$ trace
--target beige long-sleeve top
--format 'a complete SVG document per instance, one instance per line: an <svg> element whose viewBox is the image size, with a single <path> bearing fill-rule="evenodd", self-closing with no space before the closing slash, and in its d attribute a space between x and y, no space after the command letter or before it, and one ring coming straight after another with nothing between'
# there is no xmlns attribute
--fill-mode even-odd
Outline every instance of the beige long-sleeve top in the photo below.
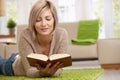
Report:
<svg viewBox="0 0 120 80"><path fill-rule="evenodd" d="M14 61L13 66L14 75L20 76L20 75L24 76L33 77L40 77L39 70L35 67L31 67L28 62L26 58L27 55L31 53L33 53L42 54L41 50L40 50L38 42L35 35L31 32L32 31L28 28L24 30L21 34L19 42L19 50L20 56ZM68 41L68 34L66 30L62 28L58 27L56 27L52 35L53 35L51 44L50 51L49 55L60 53L67 53ZM58 69L54 75L59 75L61 73L62 69Z"/></svg>

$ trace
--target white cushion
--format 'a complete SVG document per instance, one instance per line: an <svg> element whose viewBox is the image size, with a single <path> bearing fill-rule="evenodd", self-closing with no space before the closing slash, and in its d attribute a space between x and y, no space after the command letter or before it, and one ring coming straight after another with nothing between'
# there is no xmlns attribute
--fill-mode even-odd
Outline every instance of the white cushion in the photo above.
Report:
<svg viewBox="0 0 120 80"><path fill-rule="evenodd" d="M98 57L97 54L97 45L96 44L88 45L75 45L71 44L69 47L68 53L71 54L72 58L74 59L79 58L77 59L84 58L97 58Z"/></svg>

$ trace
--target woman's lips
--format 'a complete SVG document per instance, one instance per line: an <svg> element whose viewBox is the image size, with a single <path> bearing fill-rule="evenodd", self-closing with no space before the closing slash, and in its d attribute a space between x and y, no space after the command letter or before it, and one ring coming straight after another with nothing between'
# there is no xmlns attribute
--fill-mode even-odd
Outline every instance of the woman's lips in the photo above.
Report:
<svg viewBox="0 0 120 80"><path fill-rule="evenodd" d="M49 29L48 28L45 28L41 29L43 32L45 32Z"/></svg>

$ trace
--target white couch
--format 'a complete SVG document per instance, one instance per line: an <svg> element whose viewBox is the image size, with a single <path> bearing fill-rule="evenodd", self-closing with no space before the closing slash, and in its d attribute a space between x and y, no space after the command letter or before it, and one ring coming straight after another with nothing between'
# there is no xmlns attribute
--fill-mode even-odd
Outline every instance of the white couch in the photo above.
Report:
<svg viewBox="0 0 120 80"><path fill-rule="evenodd" d="M97 55L97 44L87 45L75 45L71 43L71 40L77 38L78 24L79 23L61 23L57 26L65 28L67 31L69 35L69 44L70 42L69 46L70 44L69 48L68 53L72 55L71 56L74 58L72 59L91 59L99 57Z"/></svg>
<svg viewBox="0 0 120 80"><path fill-rule="evenodd" d="M76 23L59 23L59 25L57 26L65 28L68 32L69 36L69 41L70 43L68 53L71 54L72 58L75 59L91 59L98 58L101 65L102 64L120 64L120 39L106 39L98 40L96 44L88 45L73 45L71 42L71 40L76 38L78 26L78 25L77 21ZM6 58L7 58L12 54L10 53L17 52L18 52L17 44L15 45L10 45L0 44L0 52L1 50L0 56L2 56ZM24 28L26 28L27 25L20 25L18 26L17 27L17 36L16 41L18 41L20 33Z"/></svg>

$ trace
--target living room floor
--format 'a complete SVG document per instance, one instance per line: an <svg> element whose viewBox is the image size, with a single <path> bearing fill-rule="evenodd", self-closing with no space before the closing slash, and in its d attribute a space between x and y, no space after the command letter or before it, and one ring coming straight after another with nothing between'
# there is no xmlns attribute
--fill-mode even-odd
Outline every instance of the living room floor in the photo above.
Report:
<svg viewBox="0 0 120 80"><path fill-rule="evenodd" d="M64 68L65 69L77 69L90 68L100 68L100 64L99 64L98 60L91 60L87 61L74 61L72 62L72 66Z"/></svg>
<svg viewBox="0 0 120 80"><path fill-rule="evenodd" d="M65 69L77 69L90 68L100 68L100 65L98 60L90 60L88 61L74 61L72 62L72 66L64 68ZM120 80L120 69L107 69L109 70L104 70L103 74L99 77L98 78L97 80Z"/></svg>

